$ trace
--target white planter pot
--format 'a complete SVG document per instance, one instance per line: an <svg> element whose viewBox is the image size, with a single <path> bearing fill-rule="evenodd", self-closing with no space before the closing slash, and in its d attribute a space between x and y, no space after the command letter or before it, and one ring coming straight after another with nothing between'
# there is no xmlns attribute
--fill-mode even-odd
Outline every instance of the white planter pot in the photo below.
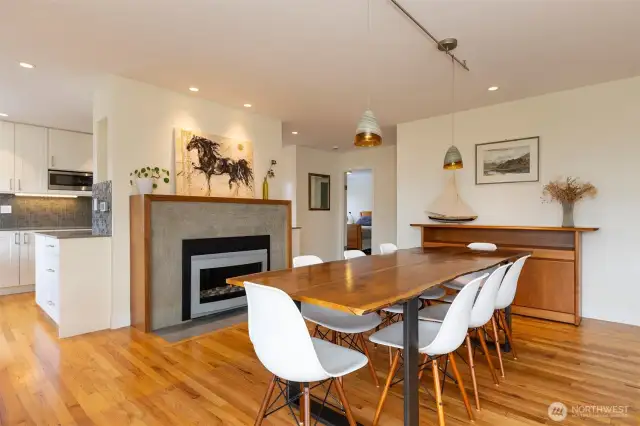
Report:
<svg viewBox="0 0 640 426"><path fill-rule="evenodd" d="M136 180L136 184L138 191L139 194L151 194L153 191L153 179L149 178L139 178L137 179Z"/></svg>

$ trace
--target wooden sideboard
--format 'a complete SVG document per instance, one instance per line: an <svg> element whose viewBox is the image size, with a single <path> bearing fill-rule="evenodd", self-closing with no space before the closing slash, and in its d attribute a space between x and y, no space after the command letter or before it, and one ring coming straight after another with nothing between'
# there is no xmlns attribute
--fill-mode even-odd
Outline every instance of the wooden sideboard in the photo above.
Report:
<svg viewBox="0 0 640 426"><path fill-rule="evenodd" d="M422 247L463 246L472 242L490 242L496 244L501 249L519 251L532 251L532 256L526 263L519 281L517 293L512 309L512 313L579 325L581 320L581 246L583 233L597 231L598 228L528 227L518 226L499 226L444 224L412 224L411 226L421 228Z"/></svg>

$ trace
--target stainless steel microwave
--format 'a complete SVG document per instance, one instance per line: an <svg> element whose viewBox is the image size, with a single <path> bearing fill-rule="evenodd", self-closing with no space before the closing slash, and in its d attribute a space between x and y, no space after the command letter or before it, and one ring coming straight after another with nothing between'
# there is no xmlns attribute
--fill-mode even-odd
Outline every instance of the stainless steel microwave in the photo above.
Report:
<svg viewBox="0 0 640 426"><path fill-rule="evenodd" d="M51 190L87 191L91 191L93 183L93 174L89 172L82 172L58 170L49 170L48 177L48 189Z"/></svg>

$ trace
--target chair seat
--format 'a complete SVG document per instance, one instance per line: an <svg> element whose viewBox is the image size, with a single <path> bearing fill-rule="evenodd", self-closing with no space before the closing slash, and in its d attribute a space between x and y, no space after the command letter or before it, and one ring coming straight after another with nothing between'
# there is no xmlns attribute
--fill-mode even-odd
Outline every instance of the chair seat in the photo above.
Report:
<svg viewBox="0 0 640 426"><path fill-rule="evenodd" d="M403 314L404 311L403 304L396 304L383 309L382 310L382 311L394 314Z"/></svg>
<svg viewBox="0 0 640 426"><path fill-rule="evenodd" d="M441 298L445 296L446 294L445 290L443 288L439 287L435 287L426 291L419 296L420 299L427 300L436 300Z"/></svg>
<svg viewBox="0 0 640 426"><path fill-rule="evenodd" d="M436 304L438 305L427 306L423 310L419 311L418 316L419 320L428 321L442 322L444 319L451 306L450 304Z"/></svg>
<svg viewBox="0 0 640 426"><path fill-rule="evenodd" d="M454 295L448 295L442 299L440 299L444 302L448 303L452 303L456 296L456 294L452 294Z"/></svg>
<svg viewBox="0 0 640 426"><path fill-rule="evenodd" d="M403 349L403 322L401 321L393 324L371 335L369 339L372 342L380 345L393 347L399 349ZM428 321L419 321L418 326L418 346L421 353L425 353L423 349L427 348L434 340L441 328L441 323ZM434 354L428 353L428 355L442 355L440 354Z"/></svg>
<svg viewBox="0 0 640 426"><path fill-rule="evenodd" d="M381 324L381 319L376 313L372 313L360 316L323 307L307 304L302 304L302 316L307 320L311 322L335 331L343 333L355 334L369 331Z"/></svg>
<svg viewBox="0 0 640 426"><path fill-rule="evenodd" d="M321 339L312 338L313 345L323 369L332 377L342 377L363 367L368 363L367 357L359 352L332 343Z"/></svg>

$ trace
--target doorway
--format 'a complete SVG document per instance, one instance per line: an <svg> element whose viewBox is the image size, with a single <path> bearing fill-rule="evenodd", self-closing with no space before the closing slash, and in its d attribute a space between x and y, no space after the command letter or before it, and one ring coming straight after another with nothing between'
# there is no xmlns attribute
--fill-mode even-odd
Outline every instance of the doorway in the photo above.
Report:
<svg viewBox="0 0 640 426"><path fill-rule="evenodd" d="M370 255L372 251L373 215L373 169L359 169L357 170L350 170L345 173L345 200L344 202L346 214L345 221L345 242L344 240L345 250L360 250Z"/></svg>

